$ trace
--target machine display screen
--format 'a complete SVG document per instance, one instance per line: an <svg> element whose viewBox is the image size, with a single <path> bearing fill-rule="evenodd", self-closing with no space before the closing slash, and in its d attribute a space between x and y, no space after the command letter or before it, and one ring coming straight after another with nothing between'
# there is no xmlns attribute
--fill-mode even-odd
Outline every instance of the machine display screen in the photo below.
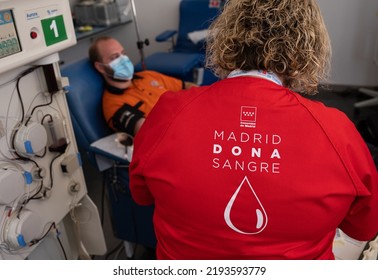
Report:
<svg viewBox="0 0 378 280"><path fill-rule="evenodd" d="M0 10L0 59L19 52L21 51L21 47L19 39L17 33L14 20L13 15L11 10Z"/></svg>

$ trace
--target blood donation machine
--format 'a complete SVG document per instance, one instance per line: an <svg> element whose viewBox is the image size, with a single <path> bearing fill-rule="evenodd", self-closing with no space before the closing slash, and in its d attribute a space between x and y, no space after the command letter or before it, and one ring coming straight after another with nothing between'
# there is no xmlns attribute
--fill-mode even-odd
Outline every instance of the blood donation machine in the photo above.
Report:
<svg viewBox="0 0 378 280"><path fill-rule="evenodd" d="M88 259L92 255L103 255L106 251L105 240L97 208L88 195L79 154L66 101L67 80L61 76L59 65L59 51L77 44L68 0L0 0L0 259Z"/></svg>

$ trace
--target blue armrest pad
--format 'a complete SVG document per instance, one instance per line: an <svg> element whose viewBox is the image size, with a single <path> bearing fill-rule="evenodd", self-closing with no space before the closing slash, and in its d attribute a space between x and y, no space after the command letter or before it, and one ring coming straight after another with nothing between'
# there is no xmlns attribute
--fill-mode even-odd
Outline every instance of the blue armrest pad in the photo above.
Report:
<svg viewBox="0 0 378 280"><path fill-rule="evenodd" d="M167 53L159 52L151 55L147 57L145 62L148 69L156 71L172 76L184 76L193 70L194 67L200 67L203 60L203 55L196 53L180 53L176 52L172 53ZM167 63L168 60L171 63Z"/></svg>
<svg viewBox="0 0 378 280"><path fill-rule="evenodd" d="M166 31L165 31L157 36L155 39L157 42L162 42L166 41L172 37L176 34L177 34L177 30L168 30Z"/></svg>

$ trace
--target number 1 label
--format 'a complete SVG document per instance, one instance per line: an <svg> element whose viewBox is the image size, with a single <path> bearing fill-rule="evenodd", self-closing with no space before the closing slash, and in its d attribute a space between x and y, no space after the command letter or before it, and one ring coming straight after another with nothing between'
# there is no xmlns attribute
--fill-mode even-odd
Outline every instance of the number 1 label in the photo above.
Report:
<svg viewBox="0 0 378 280"><path fill-rule="evenodd" d="M50 30L53 30L54 34L55 39L56 38L59 37L58 28L57 30L56 20L54 19L51 24L50 26Z"/></svg>
<svg viewBox="0 0 378 280"><path fill-rule="evenodd" d="M59 15L54 17L41 20L41 21L43 32L45 39L46 46L49 46L58 43L67 39L67 35L66 30L64 23L63 15Z"/></svg>

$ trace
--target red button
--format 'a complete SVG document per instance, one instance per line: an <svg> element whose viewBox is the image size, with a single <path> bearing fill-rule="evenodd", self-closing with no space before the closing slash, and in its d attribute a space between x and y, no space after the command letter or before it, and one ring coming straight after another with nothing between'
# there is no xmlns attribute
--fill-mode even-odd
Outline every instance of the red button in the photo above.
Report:
<svg viewBox="0 0 378 280"><path fill-rule="evenodd" d="M33 31L30 33L30 37L33 39L37 38L38 35L37 32Z"/></svg>

